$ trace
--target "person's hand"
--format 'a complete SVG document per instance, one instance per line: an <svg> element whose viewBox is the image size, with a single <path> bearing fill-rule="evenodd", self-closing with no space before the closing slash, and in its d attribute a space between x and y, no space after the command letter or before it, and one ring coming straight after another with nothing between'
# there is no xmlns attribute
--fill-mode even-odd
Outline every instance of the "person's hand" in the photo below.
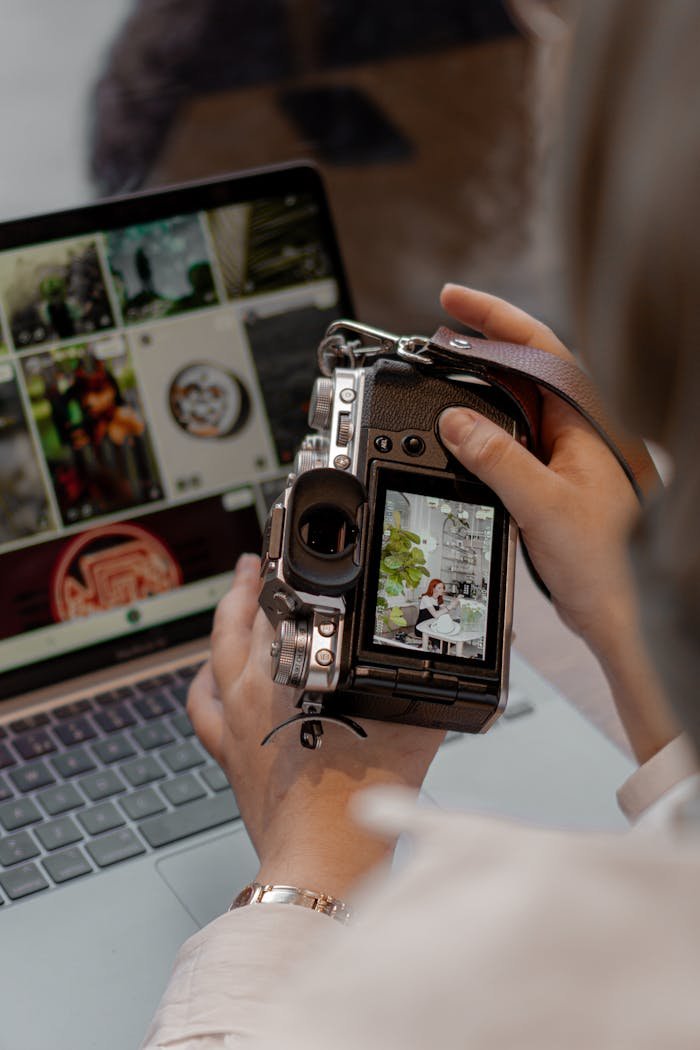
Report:
<svg viewBox="0 0 700 1050"><path fill-rule="evenodd" d="M608 637L614 616L628 613L630 582L625 551L627 534L639 511L639 503L619 464L590 426L569 406L545 389L542 393L541 437L544 449L543 463L500 427L475 412L464 409L447 410L440 420L440 437L462 464L495 491L517 522L532 561L551 594L552 600L562 620L596 650ZM483 332L488 338L531 345L567 360L575 360L550 329L511 304L487 294L448 284L440 298L445 309L460 321Z"/></svg>
<svg viewBox="0 0 700 1050"><path fill-rule="evenodd" d="M322 748L313 752L300 746L298 725L284 730L263 748L260 741L273 728L295 713L296 691L273 684L270 673L270 646L274 633L258 605L260 561L256 556L245 555L239 561L231 589L217 607L212 636L211 656L191 684L187 710L201 742L226 771L260 862L259 881L292 884L342 897L347 888L387 856L388 843L359 828L348 814L348 801L361 788L382 784L402 785L418 790L444 736L442 732L374 721L363 722L369 736L362 741L338 726L325 724Z"/></svg>
<svg viewBox="0 0 700 1050"><path fill-rule="evenodd" d="M534 565L549 590L554 605L564 623L583 638L598 657L611 683L620 714L638 758L645 759L678 732L664 706L662 695L641 645L636 599L627 554L627 536L641 509L631 486L615 457L577 412L545 389L542 393L541 437L545 454L541 462L498 425L468 409L448 409L439 422L441 439L458 461L495 491L515 519ZM568 360L575 360L550 329L516 307L492 295L454 285L446 285L441 296L442 305L452 316L492 339L530 345ZM648 488L658 481L649 459L645 481Z"/></svg>

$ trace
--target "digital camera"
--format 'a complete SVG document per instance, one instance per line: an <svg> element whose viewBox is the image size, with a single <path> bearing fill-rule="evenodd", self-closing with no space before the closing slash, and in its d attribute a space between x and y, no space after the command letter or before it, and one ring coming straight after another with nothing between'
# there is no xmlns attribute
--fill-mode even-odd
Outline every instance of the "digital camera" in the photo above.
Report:
<svg viewBox="0 0 700 1050"><path fill-rule="evenodd" d="M356 716L473 733L487 731L506 705L517 529L497 496L459 463L441 443L437 427L440 414L450 406L471 406L517 437L519 418L503 392L453 367L439 369L421 352L426 340L396 337L352 322L339 321L330 326L318 352L323 375L316 380L309 408L310 433L300 447L286 489L270 509L263 544L261 605L276 631L271 650L273 680L301 691L296 719L315 722L318 736L324 717L358 730Z"/></svg>

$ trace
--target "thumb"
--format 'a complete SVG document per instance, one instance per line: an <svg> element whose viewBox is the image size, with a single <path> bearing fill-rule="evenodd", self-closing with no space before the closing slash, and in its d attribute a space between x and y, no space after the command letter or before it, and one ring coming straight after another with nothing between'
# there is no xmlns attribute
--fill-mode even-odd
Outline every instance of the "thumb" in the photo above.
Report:
<svg viewBox="0 0 700 1050"><path fill-rule="evenodd" d="M541 519L543 511L552 501L559 478L514 438L494 422L469 409L453 407L443 412L439 420L440 438L445 446L463 466L493 490L523 530L527 530L536 517Z"/></svg>

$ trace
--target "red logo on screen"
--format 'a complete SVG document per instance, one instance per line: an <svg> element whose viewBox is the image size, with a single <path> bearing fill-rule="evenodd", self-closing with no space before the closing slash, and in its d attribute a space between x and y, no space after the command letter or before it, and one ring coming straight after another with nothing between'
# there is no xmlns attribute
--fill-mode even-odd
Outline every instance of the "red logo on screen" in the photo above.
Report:
<svg viewBox="0 0 700 1050"><path fill-rule="evenodd" d="M184 579L178 564L163 542L141 527L125 524L115 524L83 532L65 547L54 568L51 590L52 612L56 620L64 621L124 606L170 590L181 585Z"/></svg>

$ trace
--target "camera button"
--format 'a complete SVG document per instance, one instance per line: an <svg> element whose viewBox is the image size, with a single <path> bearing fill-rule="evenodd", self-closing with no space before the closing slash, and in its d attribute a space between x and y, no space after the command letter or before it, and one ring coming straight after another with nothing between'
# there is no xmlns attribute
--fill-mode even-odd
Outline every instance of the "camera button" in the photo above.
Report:
<svg viewBox="0 0 700 1050"><path fill-rule="evenodd" d="M327 649L320 649L316 654L316 662L322 666L328 666L334 662L334 656L331 650Z"/></svg>
<svg viewBox="0 0 700 1050"><path fill-rule="evenodd" d="M382 453L387 453L391 451L393 447L392 439L386 435L381 435L374 438L374 446L376 450Z"/></svg>
<svg viewBox="0 0 700 1050"><path fill-rule="evenodd" d="M324 637L331 637L335 632L335 623L328 621L320 624L318 628L320 635Z"/></svg>
<svg viewBox="0 0 700 1050"><path fill-rule="evenodd" d="M411 435L407 435L402 441L403 450L409 455L416 456L422 455L425 450L425 442L420 436L413 434Z"/></svg>

